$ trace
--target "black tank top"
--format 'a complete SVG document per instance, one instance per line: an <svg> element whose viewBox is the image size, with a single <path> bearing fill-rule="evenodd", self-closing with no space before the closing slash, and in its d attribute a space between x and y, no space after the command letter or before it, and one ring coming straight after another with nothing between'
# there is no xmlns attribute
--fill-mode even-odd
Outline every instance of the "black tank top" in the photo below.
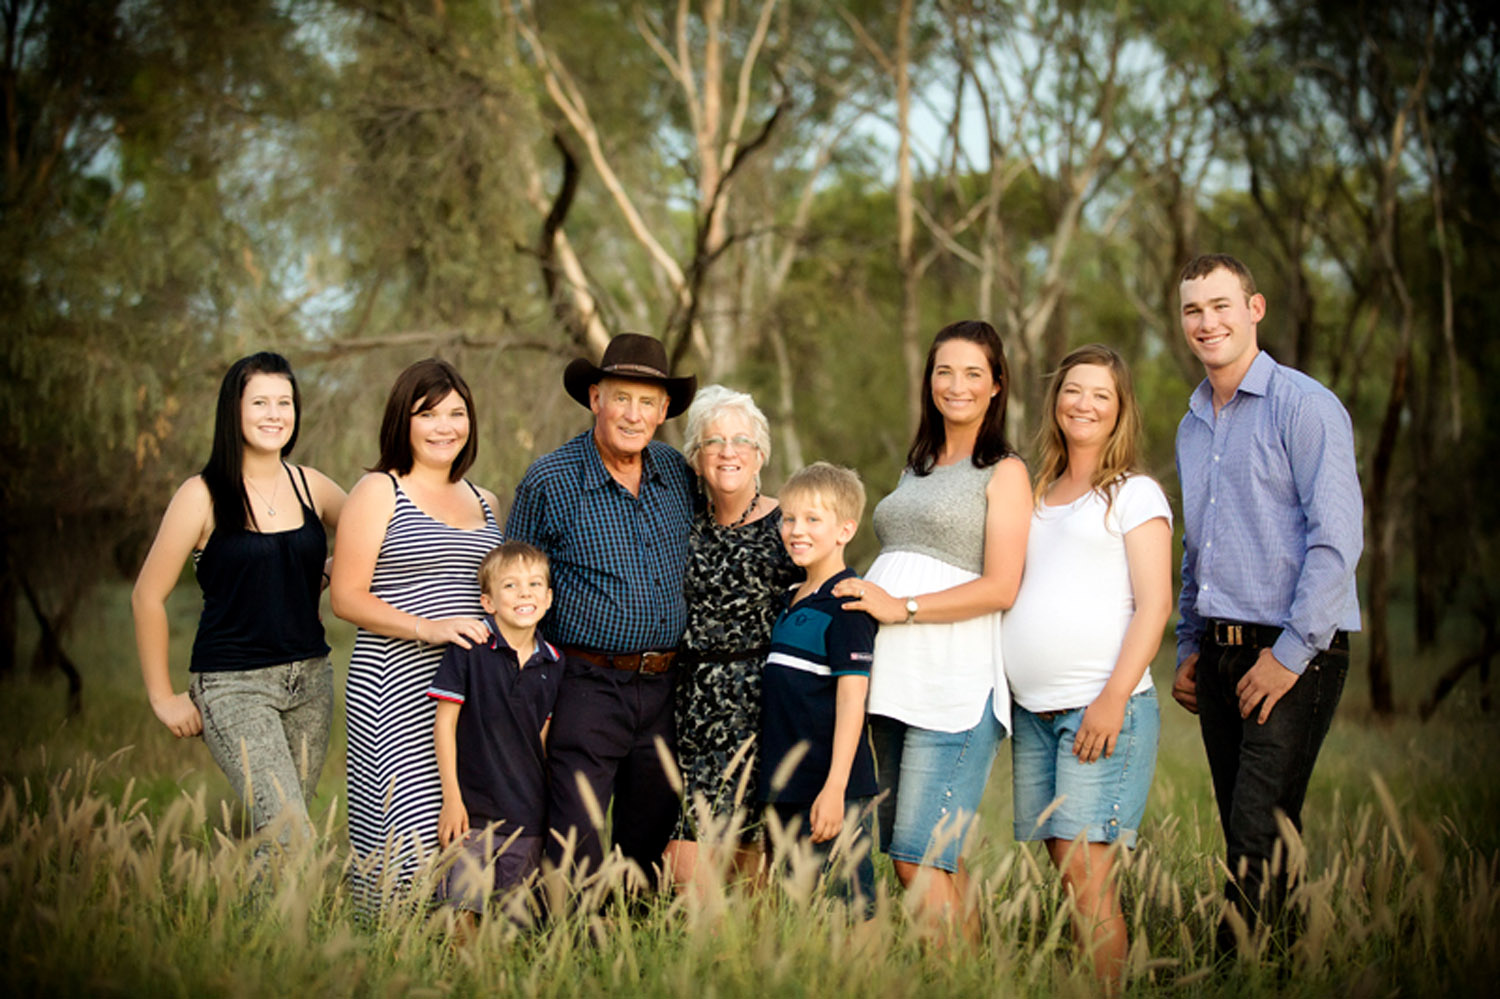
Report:
<svg viewBox="0 0 1500 999"><path fill-rule="evenodd" d="M243 671L319 657L329 652L318 610L327 545L325 530L310 501L304 473L300 491L296 479L283 462L303 514L303 524L296 529L270 533L249 530L232 532L215 529L201 552L195 552L196 575L205 599L195 639L190 668L193 672Z"/></svg>

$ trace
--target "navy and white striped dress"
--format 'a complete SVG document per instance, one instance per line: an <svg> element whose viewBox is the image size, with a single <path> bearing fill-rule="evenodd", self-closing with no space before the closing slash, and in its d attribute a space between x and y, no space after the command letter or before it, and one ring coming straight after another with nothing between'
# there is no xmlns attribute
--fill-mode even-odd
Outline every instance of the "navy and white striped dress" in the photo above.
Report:
<svg viewBox="0 0 1500 999"><path fill-rule="evenodd" d="M425 695L445 649L359 630L352 653L347 688L349 829L354 856L354 888L367 907L377 904L382 892L409 882L422 861L436 848L442 797L433 741L435 702ZM504 539L491 508L475 491L485 513L485 526L469 531L448 526L419 509L396 482L396 502L372 573L371 592L397 609L429 619L462 616L482 617L476 571L485 554ZM398 881L381 885L387 872Z"/></svg>

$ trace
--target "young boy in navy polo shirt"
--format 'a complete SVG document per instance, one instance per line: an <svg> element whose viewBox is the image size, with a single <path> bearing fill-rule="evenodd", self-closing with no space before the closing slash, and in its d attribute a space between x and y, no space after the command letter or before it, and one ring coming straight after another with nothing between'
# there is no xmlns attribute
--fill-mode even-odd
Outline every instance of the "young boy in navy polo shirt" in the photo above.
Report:
<svg viewBox="0 0 1500 999"><path fill-rule="evenodd" d="M873 913L874 876L871 858L873 797L877 791L874 763L866 732L865 706L877 623L868 614L840 609L848 599L832 596L833 585L855 574L844 565L844 549L856 532L866 499L863 485L855 471L819 461L792 475L780 493L782 540L792 560L806 571L805 581L788 591L788 604L774 624L763 682L760 793L776 824L808 841L829 875L836 859L853 867L831 887L838 897L851 898L849 877L867 916ZM836 843L843 857L834 858Z"/></svg>
<svg viewBox="0 0 1500 999"><path fill-rule="evenodd" d="M427 695L436 700L435 749L444 794L437 835L443 847L462 839L463 851L439 887L439 898L461 911L467 930L490 896L520 886L539 868L546 828L545 734L563 673L558 650L537 636L536 627L552 603L547 555L527 543L511 540L491 550L477 569L489 640L468 649L449 644Z"/></svg>

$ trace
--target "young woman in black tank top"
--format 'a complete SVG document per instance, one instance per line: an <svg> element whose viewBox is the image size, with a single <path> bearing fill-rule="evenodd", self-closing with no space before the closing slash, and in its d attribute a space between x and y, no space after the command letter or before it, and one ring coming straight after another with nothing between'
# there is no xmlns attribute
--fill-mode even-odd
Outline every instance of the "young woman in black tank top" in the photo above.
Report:
<svg viewBox="0 0 1500 999"><path fill-rule="evenodd" d="M300 395L290 366L282 356L264 351L237 361L225 376L219 393L211 457L200 473L184 482L172 499L136 583L132 598L138 650L147 693L157 718L179 738L201 735L247 807L257 833L285 811L290 815L276 832L282 841L311 831L306 804L313 794L326 751L333 704L333 676L317 605L326 576L327 532L335 528L346 495L338 485L314 469L286 464L300 429ZM166 600L191 553L204 599L191 659L192 684L187 692L175 693L170 676Z"/></svg>

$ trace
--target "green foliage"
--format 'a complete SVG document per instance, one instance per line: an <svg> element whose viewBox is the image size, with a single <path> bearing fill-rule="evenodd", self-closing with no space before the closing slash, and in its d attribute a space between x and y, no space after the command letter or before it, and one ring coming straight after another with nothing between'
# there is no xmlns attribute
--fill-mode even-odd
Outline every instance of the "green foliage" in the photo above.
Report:
<svg viewBox="0 0 1500 999"><path fill-rule="evenodd" d="M578 167L576 192L560 222L605 329L676 333L681 296L635 234L546 87L516 18L534 9L540 39L570 71L616 177L677 267L703 270L684 367L755 391L781 433L794 430L806 458L836 459L863 471L875 500L894 482L907 442L891 140L892 76L896 10L890 3L777 4L747 86L745 139L774 124L734 174L719 246L702 255L704 160L685 89L647 37L677 58L677 5L307 0L221 4L31 0L9 8L0 247L0 456L14 472L0 486L7 543L60 617L99 576L133 571L171 490L205 459L213 390L230 359L265 346L286 353L301 374L307 407L299 456L348 486L373 459L379 408L397 371L432 353L457 362L476 388L481 455L473 477L504 494L532 459L587 424L558 384L565 361L588 350L543 275L539 235L564 181L562 141ZM912 38L916 100L938 122L962 92L967 124L956 148L936 125L919 135L917 253L929 260L915 308L922 334L987 307L1017 361L1015 439L1030 441L1044 372L1073 344L1104 339L1133 362L1147 420L1149 468L1169 480L1174 426L1200 373L1177 329L1175 272L1190 254L1224 248L1251 262L1271 305L1260 335L1276 355L1326 380L1350 406L1363 455L1373 452L1399 350L1397 301L1375 252L1381 144L1420 68L1428 14L1435 12L1429 85L1397 166L1395 247L1418 330L1394 464L1397 558L1410 561L1416 588L1484 606L1487 573L1464 574L1465 554L1488 551L1499 520L1484 491L1446 488L1480 478L1500 420L1488 401L1497 241L1494 127L1500 102L1496 19L1479 3L1357 5L1165 0L1137 3L916 3ZM760 4L725 4L719 34L727 122ZM1071 239L1054 245L1094 138L1108 152ZM687 4L683 30L692 82L702 92L708 7ZM1062 296L1042 329L1025 325L1056 264ZM988 85L997 145L975 141L979 78ZM1098 114L1113 44L1121 46L1112 118ZM1455 342L1445 340L1441 250L1448 253ZM993 172L1009 178L987 216ZM1422 552L1447 552L1448 569L1420 562ZM856 562L874 553L868 530L855 545Z"/></svg>
<svg viewBox="0 0 1500 999"><path fill-rule="evenodd" d="M6 183L0 197L0 303L11 329L0 346L0 452L11 471L0 491L0 520L6 522L4 572L8 598L14 570L26 572L64 622L100 573L133 570L165 493L206 455L203 414L223 360L240 352L251 328L258 344L277 336L275 316L287 291L266 275L267 233L248 170L276 122L291 112L317 80L295 41L295 24L272 3L235 5L58 3L15 4L16 19L7 21Z"/></svg>

